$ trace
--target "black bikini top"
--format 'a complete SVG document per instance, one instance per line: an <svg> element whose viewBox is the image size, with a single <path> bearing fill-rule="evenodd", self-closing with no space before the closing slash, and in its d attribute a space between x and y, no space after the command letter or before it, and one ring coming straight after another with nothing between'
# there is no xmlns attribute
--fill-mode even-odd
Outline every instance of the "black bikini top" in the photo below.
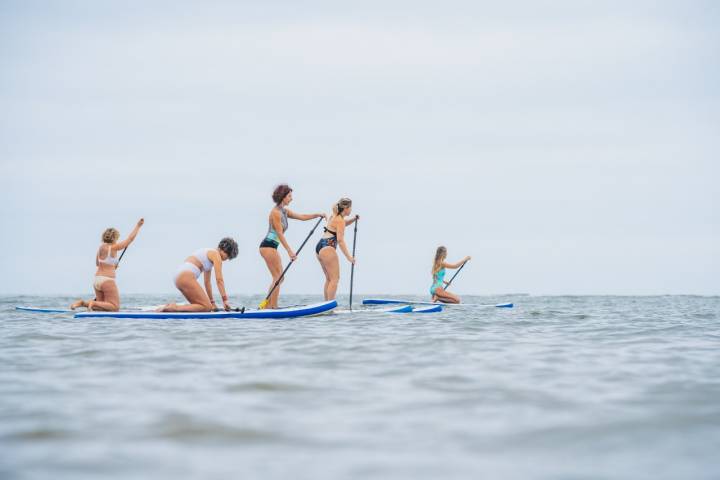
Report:
<svg viewBox="0 0 720 480"><path fill-rule="evenodd" d="M336 239L337 233L330 230L326 227L324 227L324 231L328 233L331 233Z"/></svg>

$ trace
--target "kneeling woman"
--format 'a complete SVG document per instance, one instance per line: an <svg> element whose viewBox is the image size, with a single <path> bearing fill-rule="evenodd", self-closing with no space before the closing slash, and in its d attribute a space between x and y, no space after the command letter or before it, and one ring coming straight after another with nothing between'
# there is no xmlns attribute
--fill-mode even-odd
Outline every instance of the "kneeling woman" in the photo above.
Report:
<svg viewBox="0 0 720 480"><path fill-rule="evenodd" d="M238 253L238 246L235 240L226 237L222 239L216 249L207 248L199 249L186 259L184 264L180 266L175 277L175 285L188 301L190 305L178 305L173 303L165 305L157 310L164 312L208 312L216 309L216 304L213 295L211 280L211 273L214 268L217 287L223 302L223 306L226 311L230 310L222 272L222 261L234 259ZM197 280L202 272L204 276L204 292Z"/></svg>
<svg viewBox="0 0 720 480"><path fill-rule="evenodd" d="M119 291L115 280L116 276L116 270L119 264L118 251L126 249L135 239L145 220L141 218L127 238L118 242L120 234L116 228L109 228L105 230L101 238L103 242L98 249L96 256L96 264L97 268L93 284L95 292L95 299L86 301L81 299L73 303L70 308L86 307L93 311L118 311L120 307Z"/></svg>
<svg viewBox="0 0 720 480"><path fill-rule="evenodd" d="M430 293L432 297L433 302L439 301L445 303L459 304L461 300L459 296L445 290L449 282L445 281L446 268L456 269L462 266L466 262L472 258L467 256L459 262L453 264L445 262L447 255L447 249L443 245L437 248L432 271L433 283L430 289Z"/></svg>
<svg viewBox="0 0 720 480"><path fill-rule="evenodd" d="M333 214L328 221L327 225L324 229L325 233L316 246L316 253L326 278L324 289L324 297L326 301L335 299L339 281L339 261L336 249L338 245L344 255L350 263L355 264L355 259L351 255L347 247L344 237L345 227L352 224L360 218L357 215L351 219L344 218L350 215L352 208L352 201L347 198L341 198L333 207Z"/></svg>
<svg viewBox="0 0 720 480"><path fill-rule="evenodd" d="M301 214L291 211L286 207L293 201L292 190L287 184L282 184L276 187L272 195L275 205L270 212L268 221L269 225L268 232L259 247L260 254L265 261L272 278L269 290L273 288L282 275L283 267L278 247L281 243L293 262L296 258L296 254L289 245L284 234L288 227L288 218L298 220L305 221L326 216L322 213ZM278 301L282 279L273 291L269 299L268 308L274 309L278 308Z"/></svg>

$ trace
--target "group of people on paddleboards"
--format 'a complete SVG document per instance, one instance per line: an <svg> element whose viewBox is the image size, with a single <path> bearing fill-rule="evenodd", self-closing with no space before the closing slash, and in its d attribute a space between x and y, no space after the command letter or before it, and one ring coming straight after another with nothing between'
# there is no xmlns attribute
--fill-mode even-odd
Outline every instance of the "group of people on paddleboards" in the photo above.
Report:
<svg viewBox="0 0 720 480"><path fill-rule="evenodd" d="M282 261L278 249L281 244L293 263L297 256L284 235L289 226L288 219L306 221L316 219L325 219L324 232L314 249L325 276L324 295L325 301L335 299L340 276L339 258L337 252L338 246L348 262L354 265L356 260L350 253L345 240L345 228L359 220L358 214L351 218L352 202L349 198L341 198L332 207L332 212L329 217L324 213L301 214L291 211L287 206L293 201L292 188L283 183L273 190L272 198L275 204L269 213L267 233L259 245L259 252L266 264L272 278L267 298L263 305L271 309L278 308L278 300L284 276ZM180 305L172 303L161 306L158 311L171 312L206 312L218 309L213 293L211 275L214 269L216 285L222 301L222 308L227 311L232 310L225 287L222 270L223 262L238 256L238 243L232 238L226 237L221 240L216 248L202 248L192 253L178 268L174 277L175 286L189 303ZM124 251L135 240L145 220L141 218L126 239L120 240L119 230L110 227L102 233L102 242L96 254L96 272L93 285L95 296L93 300L78 300L71 305L71 309L82 307L97 311L118 311L120 307L120 295L115 279L118 265ZM438 247L432 269L433 283L430 291L433 301L448 303L460 303L460 297L445 290L448 283L443 279L447 268L460 268L470 257L456 263L446 263L447 251L445 247ZM202 273L204 290L198 280Z"/></svg>

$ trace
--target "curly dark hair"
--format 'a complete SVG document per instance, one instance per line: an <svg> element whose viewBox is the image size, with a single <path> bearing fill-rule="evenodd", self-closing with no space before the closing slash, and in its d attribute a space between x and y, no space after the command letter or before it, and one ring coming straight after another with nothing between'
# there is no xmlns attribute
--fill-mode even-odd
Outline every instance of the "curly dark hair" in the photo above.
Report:
<svg viewBox="0 0 720 480"><path fill-rule="evenodd" d="M280 184L274 189L272 196L273 201L278 205L282 202L282 200L286 197L288 193L292 192L292 188L285 184Z"/></svg>
<svg viewBox="0 0 720 480"><path fill-rule="evenodd" d="M238 246L237 242L233 239L229 237L225 237L220 241L218 245L218 249L222 250L228 255L228 259L234 259L238 254Z"/></svg>

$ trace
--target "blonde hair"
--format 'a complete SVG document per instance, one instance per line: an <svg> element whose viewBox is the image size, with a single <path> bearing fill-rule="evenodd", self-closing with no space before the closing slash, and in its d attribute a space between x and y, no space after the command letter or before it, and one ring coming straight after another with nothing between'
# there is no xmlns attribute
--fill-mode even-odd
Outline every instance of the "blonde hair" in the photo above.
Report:
<svg viewBox="0 0 720 480"><path fill-rule="evenodd" d="M118 240L120 234L117 229L111 227L106 229L103 233L101 239L103 243L111 244Z"/></svg>
<svg viewBox="0 0 720 480"><path fill-rule="evenodd" d="M442 264L445 259L447 255L447 249L443 246L439 246L436 251L435 258L433 264L432 274L434 275L442 268Z"/></svg>
<svg viewBox="0 0 720 480"><path fill-rule="evenodd" d="M332 207L333 216L337 216L344 210L352 206L352 200L348 198L344 197L337 202Z"/></svg>

